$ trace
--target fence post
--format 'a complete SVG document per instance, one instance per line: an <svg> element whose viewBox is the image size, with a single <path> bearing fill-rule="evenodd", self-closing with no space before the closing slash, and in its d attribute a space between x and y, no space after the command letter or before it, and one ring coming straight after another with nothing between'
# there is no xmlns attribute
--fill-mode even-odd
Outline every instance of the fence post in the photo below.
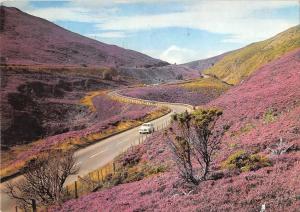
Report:
<svg viewBox="0 0 300 212"><path fill-rule="evenodd" d="M104 179L103 178L103 172L101 167L101 173L102 183Z"/></svg>
<svg viewBox="0 0 300 212"><path fill-rule="evenodd" d="M98 179L98 183L100 183L100 178L99 169L97 172Z"/></svg>
<svg viewBox="0 0 300 212"><path fill-rule="evenodd" d="M93 172L90 172L89 175L89 177L92 183L92 187L94 187L93 174Z"/></svg>
<svg viewBox="0 0 300 212"><path fill-rule="evenodd" d="M114 161L113 163L113 172L115 175L116 170Z"/></svg>
<svg viewBox="0 0 300 212"><path fill-rule="evenodd" d="M15 206L15 211L18 212L18 206Z"/></svg>
<svg viewBox="0 0 300 212"><path fill-rule="evenodd" d="M68 197L69 195L68 184L67 186L66 184L66 193Z"/></svg>
<svg viewBox="0 0 300 212"><path fill-rule="evenodd" d="M32 208L33 212L37 212L36 203L35 199L32 199Z"/></svg>
<svg viewBox="0 0 300 212"><path fill-rule="evenodd" d="M78 198L78 194L77 185L77 181L75 181L75 198Z"/></svg>

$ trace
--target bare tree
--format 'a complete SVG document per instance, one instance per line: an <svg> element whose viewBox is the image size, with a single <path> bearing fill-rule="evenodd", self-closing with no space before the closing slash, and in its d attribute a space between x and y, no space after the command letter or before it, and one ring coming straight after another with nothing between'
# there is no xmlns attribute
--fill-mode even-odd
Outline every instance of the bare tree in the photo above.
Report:
<svg viewBox="0 0 300 212"><path fill-rule="evenodd" d="M177 165L180 175L186 182L195 184L196 186L202 180L206 180L209 172L213 156L218 149L224 131L215 129L216 122L223 113L217 109L199 109L191 113L185 112L181 114L175 114L172 118L174 128L170 128L167 134L168 139L168 143L172 151L174 159ZM200 170L196 168L200 166Z"/></svg>
<svg viewBox="0 0 300 212"><path fill-rule="evenodd" d="M29 162L24 171L23 178L17 182L11 183L7 183L4 192L12 198L16 200L17 204L21 207L25 209L30 208L33 200L39 205L46 206L55 203L61 203L65 192L64 188L64 184L68 176L76 173L77 169L74 164L73 153L69 152L55 151L57 152L51 152L44 156L30 162Z"/></svg>

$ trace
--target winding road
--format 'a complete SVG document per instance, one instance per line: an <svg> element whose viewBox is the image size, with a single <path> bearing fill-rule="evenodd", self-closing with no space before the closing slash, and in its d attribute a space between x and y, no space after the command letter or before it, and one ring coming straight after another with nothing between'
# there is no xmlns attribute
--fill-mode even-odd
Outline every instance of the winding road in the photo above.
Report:
<svg viewBox="0 0 300 212"><path fill-rule="evenodd" d="M79 168L79 171L77 175L73 175L68 178L66 184L70 184L76 180L77 180L78 176L83 176L87 174L92 171L102 167L113 160L114 158L133 145L137 145L141 139L145 139L145 135L142 137L138 132L139 127L136 127L102 140L94 144L82 149L77 150L74 155L76 164ZM113 91L107 94L113 98L120 99L124 101L141 104L154 105L161 106L165 106L171 109L170 113L152 121L155 127L161 129L166 126L167 126L170 121L172 113L176 113L183 112L186 110L190 111L194 108L191 105L175 103L161 102L140 99L124 96L119 94L118 91ZM1 192L1 211L6 212L15 211L15 204L13 200L9 199L10 198ZM11 180L13 181L18 180L21 176ZM4 186L2 182L0 189L3 189Z"/></svg>

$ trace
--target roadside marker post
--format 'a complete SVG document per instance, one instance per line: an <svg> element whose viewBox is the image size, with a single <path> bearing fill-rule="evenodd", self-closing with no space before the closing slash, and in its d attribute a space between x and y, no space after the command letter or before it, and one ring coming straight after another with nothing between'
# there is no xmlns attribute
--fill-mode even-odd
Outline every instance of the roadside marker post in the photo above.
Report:
<svg viewBox="0 0 300 212"><path fill-rule="evenodd" d="M33 212L37 212L36 201L35 199L32 199L32 208Z"/></svg>
<svg viewBox="0 0 300 212"><path fill-rule="evenodd" d="M77 185L77 181L75 181L75 186L74 184L75 188L75 197L77 200L78 196Z"/></svg>

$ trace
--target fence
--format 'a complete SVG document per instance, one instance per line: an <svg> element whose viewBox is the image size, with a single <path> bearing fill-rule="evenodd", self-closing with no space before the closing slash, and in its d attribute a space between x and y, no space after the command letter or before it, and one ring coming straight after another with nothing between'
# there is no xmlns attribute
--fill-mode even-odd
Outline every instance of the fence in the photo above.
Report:
<svg viewBox="0 0 300 212"><path fill-rule="evenodd" d="M66 191L66 195L70 198L77 198L83 195L96 190L104 183L105 183L105 178L110 175L115 175L116 171L116 165L113 161L100 168L89 173L85 176L78 176L77 180L70 184L69 184L65 187ZM135 146L143 143L150 135L151 134L144 134L146 135L141 134L138 139L133 141L127 149L123 149L123 153L129 149L129 150L133 148ZM155 127L156 132L165 128L170 124L170 120L161 123Z"/></svg>

